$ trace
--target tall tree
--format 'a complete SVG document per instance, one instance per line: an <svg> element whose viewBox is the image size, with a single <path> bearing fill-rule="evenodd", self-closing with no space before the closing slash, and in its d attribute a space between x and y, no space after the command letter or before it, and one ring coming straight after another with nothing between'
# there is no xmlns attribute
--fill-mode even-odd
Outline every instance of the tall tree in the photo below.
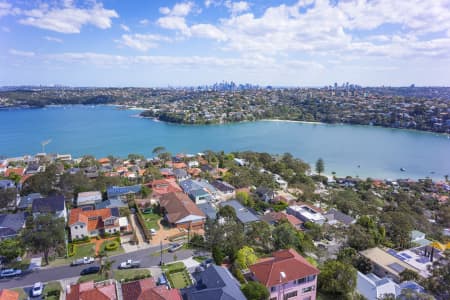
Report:
<svg viewBox="0 0 450 300"><path fill-rule="evenodd" d="M269 295L269 291L268 290L265 286L258 282L254 281L251 281L241 287L242 291L248 300L264 300L268 299Z"/></svg>
<svg viewBox="0 0 450 300"><path fill-rule="evenodd" d="M22 242L18 239L6 239L2 241L0 241L0 256L1 256L5 257L7 261L10 261L16 258L21 255L22 255L23 251Z"/></svg>
<svg viewBox="0 0 450 300"><path fill-rule="evenodd" d="M32 251L37 252L43 252L46 265L48 262L49 252L54 249L59 245L64 242L65 238L65 234L64 230L65 226L64 218L56 218L51 215L40 215L27 224L30 225L25 229L22 235L22 240L24 245L28 246Z"/></svg>
<svg viewBox="0 0 450 300"><path fill-rule="evenodd" d="M242 247L237 253L236 258L236 262L239 268L242 269L246 269L257 261L258 257L257 257L253 248L246 246Z"/></svg>
<svg viewBox="0 0 450 300"><path fill-rule="evenodd" d="M152 154L157 155L166 151L166 148L162 146L158 146L156 147L152 150Z"/></svg>
<svg viewBox="0 0 450 300"><path fill-rule="evenodd" d="M318 174L321 175L321 173L323 173L325 169L324 162L322 158L319 158L316 162L315 169Z"/></svg>
<svg viewBox="0 0 450 300"><path fill-rule="evenodd" d="M272 233L273 239L274 248L277 250L282 249L292 248L296 248L298 245L299 241L295 230L290 223L286 222L282 222L276 226Z"/></svg>
<svg viewBox="0 0 450 300"><path fill-rule="evenodd" d="M334 295L335 297L340 299L345 298L349 294L353 292L356 286L357 276L356 269L352 265L344 263L340 261L336 260L329 260L324 263L320 270L318 281L319 288L324 292L328 294Z"/></svg>

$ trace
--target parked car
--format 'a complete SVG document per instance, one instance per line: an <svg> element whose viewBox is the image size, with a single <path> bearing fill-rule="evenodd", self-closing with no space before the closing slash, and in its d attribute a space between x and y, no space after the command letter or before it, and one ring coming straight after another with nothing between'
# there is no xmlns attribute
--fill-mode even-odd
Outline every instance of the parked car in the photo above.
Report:
<svg viewBox="0 0 450 300"><path fill-rule="evenodd" d="M209 259L205 259L200 265L205 268L209 267L210 265L214 263L214 260L211 258L207 258Z"/></svg>
<svg viewBox="0 0 450 300"><path fill-rule="evenodd" d="M140 261L128 260L127 261L120 263L119 267L117 268L122 269L138 268L140 268Z"/></svg>
<svg viewBox="0 0 450 300"><path fill-rule="evenodd" d="M172 244L168 250L170 252L174 252L182 248L183 247L183 243L176 243Z"/></svg>
<svg viewBox="0 0 450 300"><path fill-rule="evenodd" d="M93 263L95 261L93 257L86 257L78 259L77 259L71 262L71 266L76 266L80 265L89 264Z"/></svg>
<svg viewBox="0 0 450 300"><path fill-rule="evenodd" d="M153 228L150 229L150 233L152 236L156 235L156 230Z"/></svg>
<svg viewBox="0 0 450 300"><path fill-rule="evenodd" d="M86 268L81 271L80 275L96 274L97 273L100 271L100 267L98 266L92 266L87 268Z"/></svg>
<svg viewBox="0 0 450 300"><path fill-rule="evenodd" d="M13 277L20 276L22 273L23 272L19 269L5 269L0 272L0 276L1 278L8 277Z"/></svg>
<svg viewBox="0 0 450 300"><path fill-rule="evenodd" d="M36 282L33 286L31 290L31 296L33 297L37 297L42 295L43 291L43 287L44 287L42 282Z"/></svg>

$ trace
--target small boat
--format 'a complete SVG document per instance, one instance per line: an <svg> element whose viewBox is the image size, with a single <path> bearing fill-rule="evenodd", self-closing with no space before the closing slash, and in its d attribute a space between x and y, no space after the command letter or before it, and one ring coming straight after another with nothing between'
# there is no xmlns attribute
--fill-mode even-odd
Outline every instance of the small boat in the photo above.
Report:
<svg viewBox="0 0 450 300"><path fill-rule="evenodd" d="M400 171L405 172L407 170L404 168L400 168Z"/></svg>

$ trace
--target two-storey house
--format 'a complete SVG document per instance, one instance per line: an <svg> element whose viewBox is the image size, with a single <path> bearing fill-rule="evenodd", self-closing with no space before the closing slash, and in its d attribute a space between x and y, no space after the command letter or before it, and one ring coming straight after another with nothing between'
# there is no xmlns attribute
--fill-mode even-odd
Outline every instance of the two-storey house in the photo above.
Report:
<svg viewBox="0 0 450 300"><path fill-rule="evenodd" d="M75 208L70 211L69 225L72 239L80 239L87 236L91 237L106 233L113 233L120 232L121 226L119 221L120 217L118 208L108 208L93 210L83 210L79 208Z"/></svg>
<svg viewBox="0 0 450 300"><path fill-rule="evenodd" d="M262 259L258 262L248 267L252 273L253 278L267 287L270 293L270 300L316 300L317 277L319 270L308 262L305 258L300 255L293 249L287 249L274 252L273 257Z"/></svg>

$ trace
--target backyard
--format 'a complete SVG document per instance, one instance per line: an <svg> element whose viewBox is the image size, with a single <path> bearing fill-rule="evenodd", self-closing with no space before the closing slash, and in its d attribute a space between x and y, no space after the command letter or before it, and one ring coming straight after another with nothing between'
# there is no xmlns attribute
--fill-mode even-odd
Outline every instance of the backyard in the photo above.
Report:
<svg viewBox="0 0 450 300"><path fill-rule="evenodd" d="M188 272L183 262L176 262L178 263L169 264L163 267L163 272L164 270L170 283L172 288L178 288L176 289L184 288L191 285L192 284L189 273Z"/></svg>
<svg viewBox="0 0 450 300"><path fill-rule="evenodd" d="M161 216L155 213L151 212L144 213L143 211L142 216L144 220L148 231L149 230L152 229L159 230L159 221L161 218Z"/></svg>

